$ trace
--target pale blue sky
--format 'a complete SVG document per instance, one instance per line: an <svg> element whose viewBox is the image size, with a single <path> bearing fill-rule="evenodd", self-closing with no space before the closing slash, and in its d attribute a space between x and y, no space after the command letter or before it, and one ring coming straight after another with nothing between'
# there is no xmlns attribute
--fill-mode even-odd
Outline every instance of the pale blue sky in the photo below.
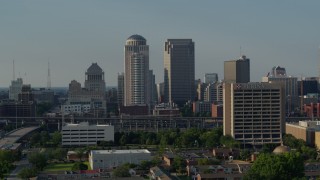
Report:
<svg viewBox="0 0 320 180"><path fill-rule="evenodd" d="M278 65L286 67L288 75L297 76L318 76L320 33L320 1L276 0L263 1L249 0L245 1L235 0L225 0L221 1L207 0L196 1L186 0L91 0L9 0L0 2L0 87L8 87L12 78L12 58L16 62L16 78L20 74L26 81L34 86L46 86L47 78L47 63L50 59L52 86L67 86L71 80L75 79L83 84L85 71L93 62L97 62L105 72L107 86L117 85L117 73L123 71L123 53L125 40L132 34L139 34L145 37L150 48L150 69L154 70L157 82L163 81L163 44L167 38L192 38L195 43L196 63L196 78L203 78L204 73L214 72L219 74L219 79L223 79L223 61L238 58L240 54L240 45L244 54L251 59L251 81L259 81L273 66Z"/></svg>

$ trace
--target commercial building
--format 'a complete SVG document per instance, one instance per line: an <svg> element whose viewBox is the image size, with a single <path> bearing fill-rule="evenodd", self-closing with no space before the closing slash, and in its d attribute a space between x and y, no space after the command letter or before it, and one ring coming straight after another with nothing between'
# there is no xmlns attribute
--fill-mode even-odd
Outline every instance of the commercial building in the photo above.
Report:
<svg viewBox="0 0 320 180"><path fill-rule="evenodd" d="M195 101L197 102L193 102L193 106L192 107L193 113L211 113L212 107L212 103L203 101Z"/></svg>
<svg viewBox="0 0 320 180"><path fill-rule="evenodd" d="M114 126L108 125L91 125L90 126L88 122L83 122L79 124L65 124L62 128L62 145L65 146L80 146L97 145L98 142L103 141L114 141Z"/></svg>
<svg viewBox="0 0 320 180"><path fill-rule="evenodd" d="M194 100L195 92L195 83L194 85L195 77L195 61L194 42L190 39L167 39L164 46L164 84L165 102L174 103L182 106L185 102Z"/></svg>
<svg viewBox="0 0 320 180"><path fill-rule="evenodd" d="M54 100L54 91L50 89L40 88L41 89L33 90L32 89L33 96L34 94L34 99L36 102L37 103L48 103L53 105L55 103Z"/></svg>
<svg viewBox="0 0 320 180"><path fill-rule="evenodd" d="M239 59L235 60L231 60L227 61L224 62L224 82L241 83L246 83L250 82L250 59L243 55Z"/></svg>
<svg viewBox="0 0 320 180"><path fill-rule="evenodd" d="M149 60L149 47L146 43L146 39L139 35L131 35L126 41L125 47L124 49L125 53L124 58L124 106L139 105L145 104L149 104L151 100L150 83Z"/></svg>
<svg viewBox="0 0 320 180"><path fill-rule="evenodd" d="M275 83L225 83L224 86L223 122L224 126L224 135L231 135L235 140L239 141L243 144L260 145L271 143L280 143L282 134L285 132L284 90L281 84Z"/></svg>
<svg viewBox="0 0 320 180"><path fill-rule="evenodd" d="M295 138L304 140L307 144L312 146L315 145L315 134L316 132L320 132L320 121L300 121L297 123L286 123L286 134L292 134Z"/></svg>
<svg viewBox="0 0 320 180"><path fill-rule="evenodd" d="M118 106L119 107L123 106L124 102L124 73L118 73L118 88L117 92Z"/></svg>
<svg viewBox="0 0 320 180"><path fill-rule="evenodd" d="M285 107L288 114L295 111L296 108L298 108L299 104L298 88L297 77L286 76L282 75L284 76L275 76L277 77L272 76L268 76L262 77L262 82L275 82L282 83L285 89L285 93L284 95L286 103Z"/></svg>
<svg viewBox="0 0 320 180"><path fill-rule="evenodd" d="M83 115L90 112L91 106L90 104L74 104L70 105L61 105L61 113L62 111L64 115L69 114Z"/></svg>
<svg viewBox="0 0 320 180"><path fill-rule="evenodd" d="M151 153L146 149L138 149L136 150L133 149L129 150L91 150L89 154L89 162L92 170L99 169L113 169L113 168L121 165L126 163L139 164L143 161L148 161L152 159Z"/></svg>

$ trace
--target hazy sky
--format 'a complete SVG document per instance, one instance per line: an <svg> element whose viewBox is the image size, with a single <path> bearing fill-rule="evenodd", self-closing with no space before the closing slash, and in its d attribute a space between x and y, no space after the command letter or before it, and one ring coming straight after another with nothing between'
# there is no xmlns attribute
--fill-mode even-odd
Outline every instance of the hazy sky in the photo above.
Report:
<svg viewBox="0 0 320 180"><path fill-rule="evenodd" d="M47 85L47 65L50 60L52 86L66 86L74 79L84 84L84 72L93 62L97 62L105 72L107 86L117 85L117 72L123 72L124 66L124 45L127 38L133 34L139 34L145 37L150 48L150 69L153 69L156 75L156 82L163 82L163 44L167 38L192 38L195 43L196 65L196 78L203 78L204 73L214 72L219 74L219 79L223 79L223 61L240 57L240 45L244 54L251 59L251 81L259 81L275 65L285 66L288 75L297 76L318 76L320 33L320 1L316 0L303 1L299 0L273 0L263 1L225 0L221 1L207 0L108 0L9 0L0 2L0 87L8 87L13 77L12 68L12 60L15 60L16 77L20 76L34 87Z"/></svg>

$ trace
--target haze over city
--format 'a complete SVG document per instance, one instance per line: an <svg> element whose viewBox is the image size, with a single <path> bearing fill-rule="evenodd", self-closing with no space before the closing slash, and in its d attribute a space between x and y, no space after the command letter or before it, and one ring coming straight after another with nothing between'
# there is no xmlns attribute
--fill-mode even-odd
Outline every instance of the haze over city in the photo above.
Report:
<svg viewBox="0 0 320 180"><path fill-rule="evenodd" d="M195 77L203 79L204 73L219 73L219 79L223 79L223 61L239 58L241 53L251 59L251 81L259 81L274 66L278 65L286 68L288 75L297 76L318 76L319 54L319 34L320 30L319 13L320 1L314 1L212 1L171 1L167 0L161 1L85 1L79 0L61 1L0 1L0 24L1 28L0 41L0 57L1 61L0 72L0 87L8 87L13 78L12 61L15 60L15 71L16 77L22 76L24 82L36 87L45 87L47 82L47 65L49 60L51 68L51 81L53 87L67 87L71 80L75 79L80 82L84 82L84 72L94 61L105 71L106 86L117 86L117 72L124 72L124 47L126 39L133 34L139 34L145 37L150 48L150 69L154 69L157 84L163 81L163 46L167 38L191 38L195 43Z"/></svg>

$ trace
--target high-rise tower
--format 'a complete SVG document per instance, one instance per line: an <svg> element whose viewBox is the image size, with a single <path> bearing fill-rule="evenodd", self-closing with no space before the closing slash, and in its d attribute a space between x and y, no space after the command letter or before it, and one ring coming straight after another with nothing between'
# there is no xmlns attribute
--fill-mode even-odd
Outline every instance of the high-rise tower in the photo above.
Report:
<svg viewBox="0 0 320 180"><path fill-rule="evenodd" d="M242 83L246 83L250 82L250 59L243 55L237 60L224 61L224 81L227 82Z"/></svg>
<svg viewBox="0 0 320 180"><path fill-rule="evenodd" d="M175 103L179 105L183 105L186 102L190 100L194 100L195 92L195 63L194 42L190 39L169 39L165 42L164 53L164 80L165 100L166 102Z"/></svg>
<svg viewBox="0 0 320 180"><path fill-rule="evenodd" d="M149 80L148 75L149 77L149 47L146 43L146 39L139 35L132 35L126 40L125 51L124 63L125 67L124 84L124 106L136 105L149 104L150 100Z"/></svg>

